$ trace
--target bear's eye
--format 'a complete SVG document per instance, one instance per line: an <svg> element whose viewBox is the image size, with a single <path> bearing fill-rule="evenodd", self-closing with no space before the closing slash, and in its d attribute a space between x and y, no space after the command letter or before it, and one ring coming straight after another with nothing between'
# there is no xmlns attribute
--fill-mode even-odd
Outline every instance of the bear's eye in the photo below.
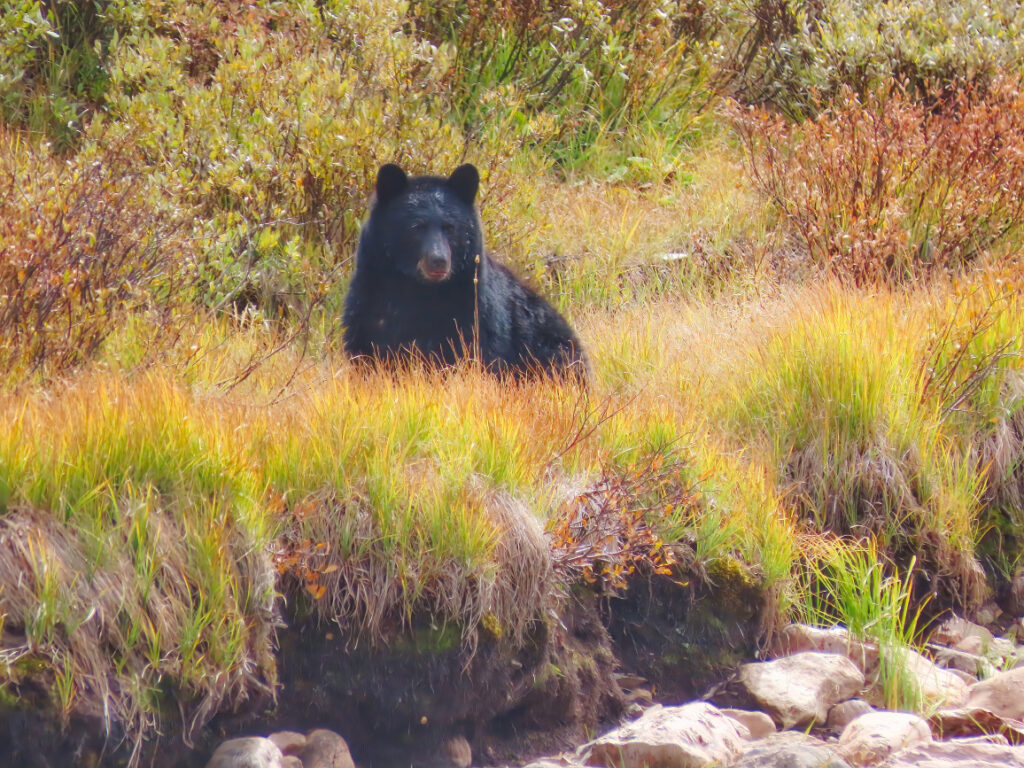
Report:
<svg viewBox="0 0 1024 768"><path fill-rule="evenodd" d="M450 222L442 222L442 230L445 235L449 236L453 236L456 232L456 227L454 223Z"/></svg>

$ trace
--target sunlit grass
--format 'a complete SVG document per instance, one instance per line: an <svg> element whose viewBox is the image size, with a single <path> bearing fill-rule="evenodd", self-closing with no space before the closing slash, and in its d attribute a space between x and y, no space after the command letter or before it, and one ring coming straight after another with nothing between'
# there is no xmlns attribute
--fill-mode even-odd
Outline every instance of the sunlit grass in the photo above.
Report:
<svg viewBox="0 0 1024 768"><path fill-rule="evenodd" d="M310 348L222 320L197 325L182 365L141 365L125 329L114 336L100 366L61 385L0 396L0 521L13 532L0 556L4 626L25 632L24 652L48 660L61 708L120 691L112 716L143 732L160 706L160 681L169 678L215 708L274 680L272 606L275 588L289 595L291 610L336 621L348 632L379 638L426 615L460 627L470 643L483 620L510 638L521 633L553 593L552 554L540 531L553 528L578 495L612 478L629 478L636 505L660 538L692 549L695 564L743 561L780 617L809 599L797 586L814 535L869 540L906 570L908 555L950 595L958 588L966 605L982 596L973 557L987 518L988 462L978 450L1003 417L1000 378L1019 368L1020 322L1016 300L943 286L886 294L822 286L765 290L759 297L688 301L666 295L653 304L588 309L576 323L595 369L589 390L544 381L515 384L497 380L466 364L451 372L355 370L337 351L326 326ZM957 387L926 387L930 368L966 380L995 350L999 357L954 411L946 407ZM828 620L855 622L855 605L836 599ZM861 578L836 560L817 579ZM987 307L993 319L975 332L970 323ZM972 349L970 360L945 348L959 341ZM108 680L102 693L81 686L86 678ZM682 488L688 503L663 499ZM797 534L800 518L810 521L812 533ZM875 573L866 554L857 566ZM14 578L28 562L30 578Z"/></svg>

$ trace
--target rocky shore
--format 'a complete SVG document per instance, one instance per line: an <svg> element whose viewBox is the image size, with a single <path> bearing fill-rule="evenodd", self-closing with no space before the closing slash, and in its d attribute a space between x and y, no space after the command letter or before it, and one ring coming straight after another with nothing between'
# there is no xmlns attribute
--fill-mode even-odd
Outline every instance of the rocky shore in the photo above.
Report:
<svg viewBox="0 0 1024 768"><path fill-rule="evenodd" d="M907 649L889 649L852 639L844 629L791 625L782 632L766 660L741 664L731 676L698 699L680 704L656 701L658 687L638 675L619 673L616 678L628 707L621 725L574 749L528 762L526 768L582 768L590 765L623 768L942 768L1024 767L1024 648L1016 643L1020 621L1010 626L999 636L982 626L953 616L935 629L923 653ZM352 768L357 765L342 734L320 729L304 733L289 731L227 740L218 746L205 768ZM410 757L409 764L445 768L506 764L485 749L478 755L466 735L455 733L422 754ZM916 714L886 707L893 696L892 685L901 685L900 694L918 702Z"/></svg>

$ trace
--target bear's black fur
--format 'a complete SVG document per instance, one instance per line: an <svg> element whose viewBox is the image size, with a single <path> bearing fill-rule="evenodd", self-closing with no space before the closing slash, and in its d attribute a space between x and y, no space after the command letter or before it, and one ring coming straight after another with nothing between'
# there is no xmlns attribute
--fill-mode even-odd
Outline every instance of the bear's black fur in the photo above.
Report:
<svg viewBox="0 0 1024 768"><path fill-rule="evenodd" d="M387 164L378 171L375 199L360 236L354 273L346 300L343 319L345 349L354 357L389 359L415 354L445 366L476 352L484 365L497 373L586 376L587 364L580 343L566 321L543 299L521 283L508 269L489 258L484 251L482 229L474 204L480 177L474 165L460 165L448 179L431 176L409 177L395 164Z"/></svg>

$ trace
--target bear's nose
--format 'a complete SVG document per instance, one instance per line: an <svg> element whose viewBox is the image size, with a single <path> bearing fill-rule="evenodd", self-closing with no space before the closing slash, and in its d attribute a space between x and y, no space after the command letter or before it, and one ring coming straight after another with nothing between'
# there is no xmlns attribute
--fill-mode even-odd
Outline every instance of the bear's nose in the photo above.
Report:
<svg viewBox="0 0 1024 768"><path fill-rule="evenodd" d="M446 253L435 251L427 255L426 260L427 268L429 272L439 272L446 271L449 267L449 260Z"/></svg>

